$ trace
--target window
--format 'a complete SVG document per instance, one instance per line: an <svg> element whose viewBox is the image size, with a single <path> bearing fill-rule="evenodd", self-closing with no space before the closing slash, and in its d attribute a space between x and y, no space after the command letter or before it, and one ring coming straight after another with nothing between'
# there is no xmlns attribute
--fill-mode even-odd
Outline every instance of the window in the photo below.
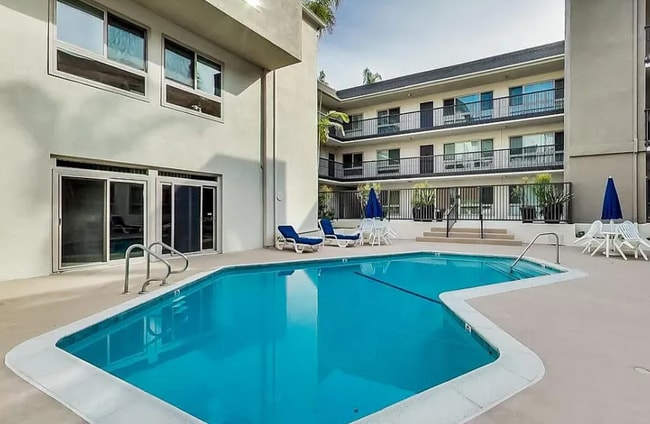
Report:
<svg viewBox="0 0 650 424"><path fill-rule="evenodd" d="M493 109L493 92L491 91L489 92L485 92L480 94L480 99L481 103L480 107L481 111L490 111L490 113Z"/></svg>
<svg viewBox="0 0 650 424"><path fill-rule="evenodd" d="M346 131L349 132L361 132L363 129L363 114L352 114L350 115L349 116L349 124L346 125Z"/></svg>
<svg viewBox="0 0 650 424"><path fill-rule="evenodd" d="M454 99L447 99L443 100L443 116L452 116L454 113Z"/></svg>
<svg viewBox="0 0 650 424"><path fill-rule="evenodd" d="M400 214L400 190L382 190L379 195L379 199L385 216L391 218L399 218Z"/></svg>
<svg viewBox="0 0 650 424"><path fill-rule="evenodd" d="M350 153L346 154L343 154L343 168L344 176L357 176L363 174L363 157L362 153Z"/></svg>
<svg viewBox="0 0 650 424"><path fill-rule="evenodd" d="M378 172L394 172L399 170L400 160L400 149L386 149L382 150L377 150L377 164Z"/></svg>
<svg viewBox="0 0 650 424"><path fill-rule="evenodd" d="M538 152L543 154L544 148L553 147L555 142L555 133L543 133L541 134L531 134L527 135L510 137L510 156L536 156Z"/></svg>
<svg viewBox="0 0 650 424"><path fill-rule="evenodd" d="M56 50L55 61L57 71L97 83L144 96L146 92L146 67L147 63L146 46L147 34L146 30L105 10L97 8L78 0L56 0L56 33L55 46Z"/></svg>
<svg viewBox="0 0 650 424"><path fill-rule="evenodd" d="M397 132L400 130L400 107L384 110L378 111L378 134L387 134Z"/></svg>
<svg viewBox="0 0 650 424"><path fill-rule="evenodd" d="M484 139L486 140L449 143L444 144L444 161L459 161L492 158L493 156L493 139Z"/></svg>
<svg viewBox="0 0 650 424"><path fill-rule="evenodd" d="M478 94L472 94L468 95L460 96L455 98L455 111L457 114L468 115L475 115L478 109L479 105L479 100L480 98Z"/></svg>
<svg viewBox="0 0 650 424"><path fill-rule="evenodd" d="M169 104L204 115L221 119L222 113L222 99L221 95L222 85L222 69L221 65L189 49L169 40L165 39L164 44L165 92L164 101Z"/></svg>
<svg viewBox="0 0 650 424"><path fill-rule="evenodd" d="M557 107L555 99L564 98L564 79L559 79L554 81L547 81L512 87L509 90L509 103L512 112L520 113L541 112L548 110L553 110Z"/></svg>

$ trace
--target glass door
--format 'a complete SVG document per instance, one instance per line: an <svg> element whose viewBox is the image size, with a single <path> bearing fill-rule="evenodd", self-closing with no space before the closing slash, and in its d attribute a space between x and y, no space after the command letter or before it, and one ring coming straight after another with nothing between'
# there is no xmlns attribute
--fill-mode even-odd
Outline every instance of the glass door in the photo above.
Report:
<svg viewBox="0 0 650 424"><path fill-rule="evenodd" d="M99 262L104 262L106 258L106 216L105 211L106 181L99 179L68 177L61 177L59 189L60 208L59 223L59 255L61 268Z"/></svg>
<svg viewBox="0 0 650 424"><path fill-rule="evenodd" d="M191 253L218 250L216 216L217 218L217 184L204 184L193 181L168 179L159 183L160 236L163 242L184 253ZM164 249L163 253L170 253Z"/></svg>
<svg viewBox="0 0 650 424"><path fill-rule="evenodd" d="M125 258L125 254L128 247L134 244L144 244L144 215L145 207L144 203L145 193L145 184L143 183L110 181L110 188L109 200L110 208L110 242L109 246L110 260L121 259ZM133 250L133 256L143 256L142 250Z"/></svg>

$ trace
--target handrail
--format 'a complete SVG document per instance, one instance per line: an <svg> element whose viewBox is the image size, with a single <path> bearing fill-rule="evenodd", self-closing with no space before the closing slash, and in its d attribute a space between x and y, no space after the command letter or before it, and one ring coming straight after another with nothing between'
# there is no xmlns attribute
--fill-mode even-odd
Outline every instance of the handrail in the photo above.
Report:
<svg viewBox="0 0 650 424"><path fill-rule="evenodd" d="M449 210L447 214L447 218L446 235L447 239L449 237L450 231L453 226L457 221L458 209L458 203L454 203ZM455 211L455 216L453 222L451 222L450 216L454 213Z"/></svg>
<svg viewBox="0 0 650 424"><path fill-rule="evenodd" d="M511 274L514 268L534 243L540 236L544 236L553 235L556 240L556 264L560 264L560 256L559 251L560 247L558 234L554 232L545 232L543 233L538 233L533 239L527 246L524 250L510 266L510 272Z"/></svg>
<svg viewBox="0 0 650 424"><path fill-rule="evenodd" d="M187 270L189 266L189 260L187 256L183 253L176 249L160 241L157 241L150 244L147 249L151 250L155 246L160 246L168 250L181 256L185 261L185 265L181 270L171 271L170 275L171 274L179 274ZM150 275L150 265L151 263L150 256L147 257L146 278L148 279Z"/></svg>
<svg viewBox="0 0 650 424"><path fill-rule="evenodd" d="M159 260L164 263L167 268L167 273L164 278L149 278L149 274L147 272L147 278L141 289L140 294L145 292L146 286L152 281L161 281L164 285L167 279L172 272L172 268L168 261L163 258L155 253L145 246L141 244L132 244L127 250L125 254L125 258L126 262L125 267L125 275L123 295L129 293L129 276L130 260L132 251L137 248L143 250L144 253L153 256Z"/></svg>

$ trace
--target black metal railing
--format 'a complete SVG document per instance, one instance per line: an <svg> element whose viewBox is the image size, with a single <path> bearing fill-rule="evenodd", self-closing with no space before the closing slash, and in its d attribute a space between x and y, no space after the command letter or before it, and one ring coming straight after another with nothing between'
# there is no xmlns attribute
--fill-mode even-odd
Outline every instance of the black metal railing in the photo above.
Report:
<svg viewBox="0 0 650 424"><path fill-rule="evenodd" d="M356 181L455 175L481 174L520 171L536 171L558 169L563 169L564 153L553 145L546 145L465 153L369 161L354 163L341 163L324 158L320 158L319 169L319 177L337 181Z"/></svg>
<svg viewBox="0 0 650 424"><path fill-rule="evenodd" d="M454 224L457 222L458 218L458 204L456 203L452 205L451 206L447 214L446 231L446 237L448 238L451 230Z"/></svg>
<svg viewBox="0 0 650 424"><path fill-rule="evenodd" d="M645 29L645 62L646 64L650 63L650 26L646 26Z"/></svg>
<svg viewBox="0 0 650 424"><path fill-rule="evenodd" d="M343 125L344 133L334 127L330 127L330 136L341 141L349 141L384 136L417 132L445 128L457 127L549 115L563 113L564 107L564 90L559 88L550 90L473 102L390 115L354 121Z"/></svg>
<svg viewBox="0 0 650 424"><path fill-rule="evenodd" d="M572 188L571 183L496 185L394 189L379 188L378 194L385 218L391 220L435 221L441 222L445 220L452 205L457 205L456 220L547 222L571 222L571 204ZM324 214L335 219L359 219L364 217L364 203L363 192L349 191L322 192L319 197L320 201L319 210ZM422 190L429 190L428 195L423 196ZM424 203L421 199L429 199Z"/></svg>

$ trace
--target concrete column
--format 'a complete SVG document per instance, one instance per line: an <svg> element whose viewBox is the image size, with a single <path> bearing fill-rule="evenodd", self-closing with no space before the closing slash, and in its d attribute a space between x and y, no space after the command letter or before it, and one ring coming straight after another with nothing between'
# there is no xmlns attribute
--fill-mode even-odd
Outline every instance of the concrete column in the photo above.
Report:
<svg viewBox="0 0 650 424"><path fill-rule="evenodd" d="M645 105L645 69L643 64L644 50L645 0L566 0L566 32L567 36L565 70L566 80L565 127L567 154L565 169L566 181L571 181L576 194L573 206L575 222L588 222L600 217L603 194L607 176L613 176L617 185L625 219L645 222L645 150L643 146L643 112Z"/></svg>

